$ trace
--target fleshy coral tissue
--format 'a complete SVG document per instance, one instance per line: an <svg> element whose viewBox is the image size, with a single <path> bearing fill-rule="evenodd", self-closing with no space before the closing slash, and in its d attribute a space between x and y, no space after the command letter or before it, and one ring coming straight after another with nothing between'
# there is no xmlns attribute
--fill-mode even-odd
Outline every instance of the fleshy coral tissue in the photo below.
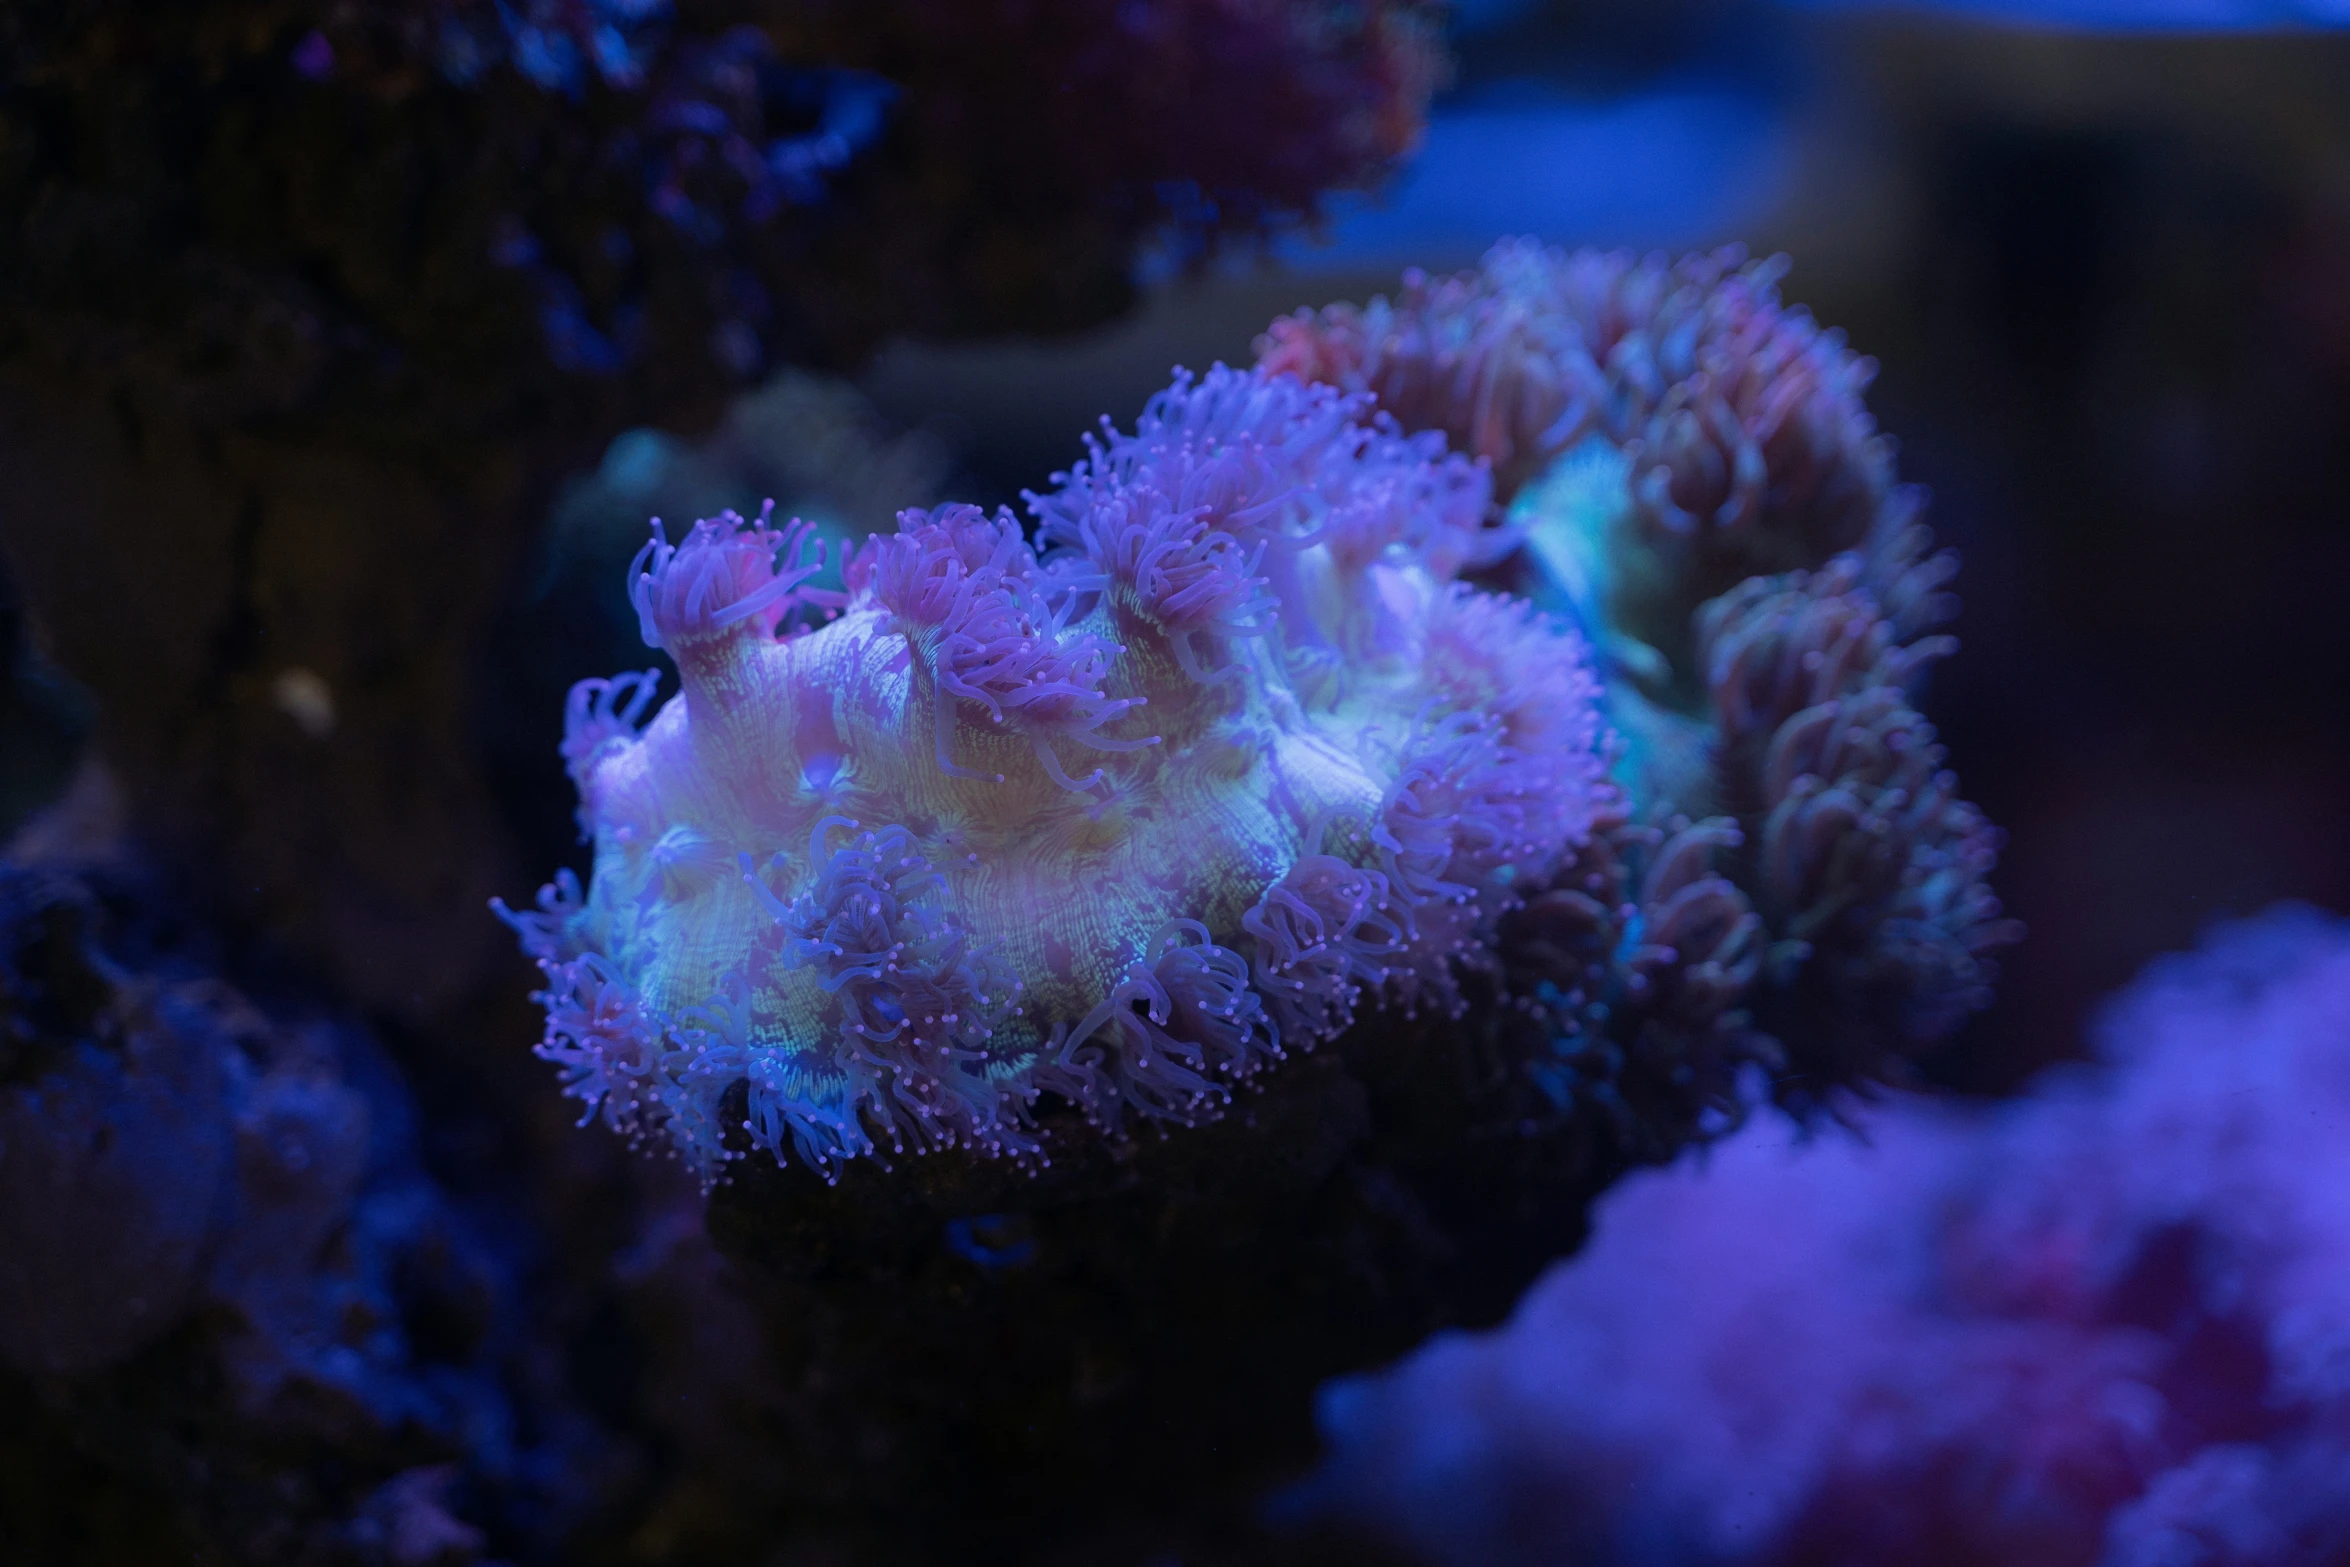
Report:
<svg viewBox="0 0 2350 1567"><path fill-rule="evenodd" d="M563 876L512 922L547 975L545 1056L594 1119L670 1146L709 1181L752 1150L816 1166L953 1147L1045 1164L1062 1138L1211 1120L1251 1079L1342 1034L1370 1007L1495 1019L1516 1058L1511 1117L1597 1114L1629 1148L1670 1147L1738 1103L1737 1074L1761 1063L1801 1109L1836 1085L1888 1074L1981 1002L1988 950L2009 936L1982 884L1996 841L1946 772L1907 690L1947 640L1922 635L1946 610L1947 557L1933 554L1858 400L1867 366L1775 299L1775 271L1722 256L1663 266L1505 244L1475 274L1275 324L1257 368L1183 375L1027 505L1036 527L965 505L910 511L847 557L842 592L815 587L824 547L807 526L728 514L650 539L629 573L644 640L673 658L684 688L649 718L658 671L580 683L561 744L595 849L590 883Z"/></svg>
<svg viewBox="0 0 2350 1567"><path fill-rule="evenodd" d="M730 1117L758 1148L814 1162L951 1145L1046 1158L1034 1108L1049 1092L1101 1127L1209 1116L1239 1082L1343 1029L1367 995L1455 1006L1454 965L1485 947L1517 888L1570 860L1606 791L1596 687L1578 638L1453 580L1494 538L1482 469L1376 417L1369 399L1285 376L1220 368L1176 383L1031 506L1041 521L1034 547L1013 518L959 505L909 512L847 562L845 595L810 593L806 529L725 516L645 547L632 582L646 640L674 657L685 688L639 733L650 675L580 686L564 744L597 845L591 890L560 883L516 923L549 975L547 1055L615 1128L660 1131L705 1175L727 1160ZM739 1080L745 1109L721 1109Z"/></svg>

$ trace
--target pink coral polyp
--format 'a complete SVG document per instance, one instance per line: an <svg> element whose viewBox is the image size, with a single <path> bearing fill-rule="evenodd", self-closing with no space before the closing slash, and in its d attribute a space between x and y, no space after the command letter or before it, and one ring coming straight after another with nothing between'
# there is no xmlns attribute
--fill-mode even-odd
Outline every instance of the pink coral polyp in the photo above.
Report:
<svg viewBox="0 0 2350 1567"><path fill-rule="evenodd" d="M652 537L631 564L631 596L646 644L681 656L686 645L723 636L735 625L755 620L769 633L791 602L795 588L822 570L824 545L809 524L797 520L780 532L767 525L772 502L752 523L731 512L697 522L681 545L670 546L657 518ZM778 551L789 548L789 564L778 570Z"/></svg>
<svg viewBox="0 0 2350 1567"><path fill-rule="evenodd" d="M1584 840L1607 785L1596 689L1579 639L1543 618L1451 582L1491 541L1485 470L1372 416L1365 400L1275 374L1218 368L1159 393L1131 436L1108 428L1083 465L1031 500L1043 558L1010 516L960 506L909 512L847 562L844 597L813 595L806 530L726 516L649 545L630 575L647 640L676 656L685 688L639 729L650 676L581 683L565 745L596 847L591 884L561 883L512 921L549 973L547 1056L593 1115L629 1132L657 1132L709 1179L747 1147L829 1169L845 1158L951 1148L1046 1159L1060 1128L1213 1118L1240 1084L1336 1035L1364 1005L1451 995L1451 971L1480 957L1516 887L1554 872Z"/></svg>

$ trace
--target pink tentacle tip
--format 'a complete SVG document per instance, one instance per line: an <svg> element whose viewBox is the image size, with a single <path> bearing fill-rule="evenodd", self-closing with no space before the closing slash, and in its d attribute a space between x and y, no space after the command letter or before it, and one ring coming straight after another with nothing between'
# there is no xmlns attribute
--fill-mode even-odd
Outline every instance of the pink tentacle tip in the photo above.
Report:
<svg viewBox="0 0 2350 1567"><path fill-rule="evenodd" d="M630 591L645 645L675 653L747 625L763 636L772 636L779 622L798 602L818 603L801 586L824 569L828 546L810 523L796 518L780 531L771 525L773 502L768 501L754 520L731 511L695 522L683 542L672 545L659 518L652 519L651 536L629 567Z"/></svg>

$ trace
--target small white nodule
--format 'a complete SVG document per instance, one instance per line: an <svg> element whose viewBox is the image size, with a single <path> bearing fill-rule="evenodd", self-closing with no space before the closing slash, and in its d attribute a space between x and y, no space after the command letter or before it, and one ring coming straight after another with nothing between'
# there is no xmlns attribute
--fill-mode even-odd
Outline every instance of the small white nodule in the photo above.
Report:
<svg viewBox="0 0 2350 1567"><path fill-rule="evenodd" d="M275 706L289 717L310 738L321 741L333 732L337 721L337 712L331 688L321 676L308 668L296 666L280 672L271 683L271 695Z"/></svg>

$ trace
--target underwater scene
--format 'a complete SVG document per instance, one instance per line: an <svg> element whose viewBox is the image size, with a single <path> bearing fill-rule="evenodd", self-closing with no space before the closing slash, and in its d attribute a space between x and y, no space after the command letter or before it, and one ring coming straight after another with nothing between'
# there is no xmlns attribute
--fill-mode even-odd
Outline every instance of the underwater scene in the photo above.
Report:
<svg viewBox="0 0 2350 1567"><path fill-rule="evenodd" d="M25 0L0 12L0 1565L76 1567L2350 1567L2350 3L2331 0Z"/></svg>

